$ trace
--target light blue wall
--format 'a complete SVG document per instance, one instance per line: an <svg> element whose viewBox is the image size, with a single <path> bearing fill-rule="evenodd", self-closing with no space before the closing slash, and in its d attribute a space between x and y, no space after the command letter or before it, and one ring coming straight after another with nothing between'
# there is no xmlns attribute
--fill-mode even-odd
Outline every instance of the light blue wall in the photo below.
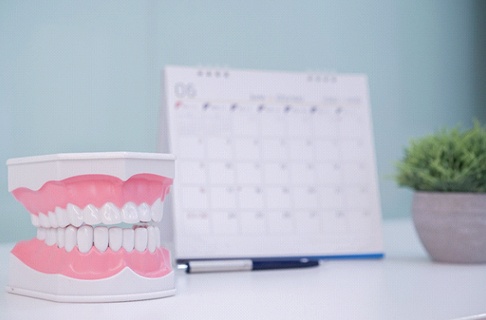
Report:
<svg viewBox="0 0 486 320"><path fill-rule="evenodd" d="M312 0L296 1L88 1L24 1L2 0L0 7L0 163L12 157L64 152L107 151L156 151L160 95L160 71L166 64L197 65L297 71L329 71L366 73L369 77L384 218L403 217L409 214L411 191L398 189L388 177L393 174L393 166L410 138L431 132L445 125L469 124L474 116L486 121L485 45L479 41L485 37L486 5L480 1L409 0L337 1ZM0 241L16 241L33 237L34 230L25 211L7 192L5 167L0 172Z"/></svg>

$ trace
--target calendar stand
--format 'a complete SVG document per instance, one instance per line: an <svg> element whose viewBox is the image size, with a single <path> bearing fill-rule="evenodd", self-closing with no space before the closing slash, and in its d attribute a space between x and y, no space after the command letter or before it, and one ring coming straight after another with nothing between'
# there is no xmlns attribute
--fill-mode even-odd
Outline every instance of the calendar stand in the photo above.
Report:
<svg viewBox="0 0 486 320"><path fill-rule="evenodd" d="M167 115L170 152L176 155L176 173L173 208L175 253L178 260L295 257L325 258L330 257L382 257L381 219L367 80L366 76L358 74L335 74L331 75L239 70L203 69L171 66L165 68L164 79L165 100L163 110Z"/></svg>

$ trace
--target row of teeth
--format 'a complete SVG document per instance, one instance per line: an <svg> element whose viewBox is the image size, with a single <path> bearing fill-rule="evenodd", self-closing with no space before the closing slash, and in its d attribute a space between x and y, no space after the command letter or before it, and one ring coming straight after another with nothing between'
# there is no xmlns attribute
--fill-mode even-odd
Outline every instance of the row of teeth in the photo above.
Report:
<svg viewBox="0 0 486 320"><path fill-rule="evenodd" d="M113 225L123 223L133 224L141 222L161 222L163 215L163 202L157 199L151 206L146 203L138 205L132 202L126 203L121 209L109 202L98 208L90 204L84 208L80 208L72 204L68 204L65 209L58 207L55 208L54 212L51 211L47 213L31 214L31 222L35 227L52 228L63 228L69 225L78 227L84 224L93 226L98 224Z"/></svg>
<svg viewBox="0 0 486 320"><path fill-rule="evenodd" d="M43 228L41 227L37 229L37 239L44 241L48 246L52 246L56 245L60 248L64 248L67 252L70 252L77 246L80 252L85 253L89 252L94 245L100 252L104 252L109 248L115 252L123 248L128 252L135 250L142 252L147 250L153 253L160 245L160 231L158 227L154 226L139 226L134 228L106 227L95 227L84 225L79 228L72 226L65 228Z"/></svg>

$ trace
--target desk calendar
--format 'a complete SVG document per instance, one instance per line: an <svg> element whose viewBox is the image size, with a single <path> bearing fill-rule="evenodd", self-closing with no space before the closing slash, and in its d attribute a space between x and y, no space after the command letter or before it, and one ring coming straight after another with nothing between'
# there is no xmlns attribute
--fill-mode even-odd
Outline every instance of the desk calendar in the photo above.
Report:
<svg viewBox="0 0 486 320"><path fill-rule="evenodd" d="M367 82L366 76L358 74L315 74L167 66L164 71L164 89L165 97L163 109L167 118L170 151L176 155L176 172L173 207L175 253L178 262L193 259L269 258L308 257L313 258L382 257L381 217Z"/></svg>

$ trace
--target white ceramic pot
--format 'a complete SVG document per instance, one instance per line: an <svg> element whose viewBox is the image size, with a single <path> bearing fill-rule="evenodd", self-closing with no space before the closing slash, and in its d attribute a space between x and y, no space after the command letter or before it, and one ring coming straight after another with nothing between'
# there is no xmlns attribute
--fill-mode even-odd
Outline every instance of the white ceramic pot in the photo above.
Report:
<svg viewBox="0 0 486 320"><path fill-rule="evenodd" d="M412 209L414 223L419 237L426 250L434 261L450 263L486 263L486 193L460 193L438 192L415 192Z"/></svg>

